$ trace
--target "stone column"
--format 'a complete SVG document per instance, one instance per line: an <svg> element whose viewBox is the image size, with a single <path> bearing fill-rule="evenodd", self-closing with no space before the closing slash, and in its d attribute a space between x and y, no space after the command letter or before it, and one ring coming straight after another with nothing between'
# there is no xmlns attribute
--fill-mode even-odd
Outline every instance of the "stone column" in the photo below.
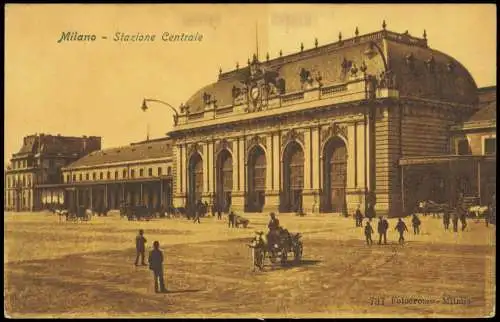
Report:
<svg viewBox="0 0 500 322"><path fill-rule="evenodd" d="M278 148L275 146L274 139L275 135L273 133L269 133L266 137L266 181L265 202L263 212L277 212L279 209L279 193L276 191L275 186L277 184L275 174L280 168L276 169L273 167L275 156L274 151Z"/></svg>
<svg viewBox="0 0 500 322"><path fill-rule="evenodd" d="M353 214L356 208L360 201L359 198L359 192L356 185L357 178L358 174L356 160L357 162L357 127L355 123L350 123L347 127L347 166L346 173L347 177L346 188L346 192L347 214Z"/></svg>
<svg viewBox="0 0 500 322"><path fill-rule="evenodd" d="M213 141L207 143L208 147L207 152L208 150L207 156L206 156L208 160L208 169L209 173L207 174L208 176L208 192L204 199L204 201L208 202L209 206L212 206L213 202L215 178L215 172L216 168L214 160L215 156L214 155L214 145Z"/></svg>
<svg viewBox="0 0 500 322"><path fill-rule="evenodd" d="M173 206L177 208L185 206L185 200L187 183L185 179L186 165L185 166L186 159L185 152L185 148L182 144L174 146L175 162L175 184L174 191Z"/></svg>
<svg viewBox="0 0 500 322"><path fill-rule="evenodd" d="M320 142L319 127L316 126L311 129L311 160L312 174L311 181L313 195L314 197L312 209L312 213L319 213L320 209L320 198L321 180L322 176L321 171L321 157L322 151L320 151Z"/></svg>
<svg viewBox="0 0 500 322"><path fill-rule="evenodd" d="M356 123L356 129L355 133L356 137L356 162L356 190L358 194L358 203L362 212L366 208L367 204L366 196L367 198L368 182L369 174L367 166L368 158L368 147L369 141L367 141L367 137L365 136L365 132L367 129L363 121Z"/></svg>
<svg viewBox="0 0 500 322"><path fill-rule="evenodd" d="M266 195L265 206L264 211L269 212L278 212L280 203L280 191L281 187L280 182L280 164L280 148L281 150L280 141L280 132L275 132L269 134L271 145L267 140L266 163L266 172L269 172L269 177L271 178L272 182L270 186L272 190L266 191Z"/></svg>
<svg viewBox="0 0 500 322"><path fill-rule="evenodd" d="M311 129L307 128L304 133L304 184L302 198L302 206L304 213L310 213L314 212L315 196L314 192L312 188L313 177L312 170L313 165L312 154L312 136Z"/></svg>
<svg viewBox="0 0 500 322"><path fill-rule="evenodd" d="M233 187L238 188L235 190L233 190L232 199L232 210L239 212L244 212L245 198L246 183L245 166L246 161L245 158L245 146L244 137L234 139L233 144L233 151L237 153L237 157L233 161Z"/></svg>

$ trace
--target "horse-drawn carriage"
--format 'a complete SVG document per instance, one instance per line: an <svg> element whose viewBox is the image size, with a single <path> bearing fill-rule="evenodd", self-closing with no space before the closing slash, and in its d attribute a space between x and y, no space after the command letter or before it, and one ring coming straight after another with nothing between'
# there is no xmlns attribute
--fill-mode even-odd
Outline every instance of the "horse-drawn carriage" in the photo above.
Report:
<svg viewBox="0 0 500 322"><path fill-rule="evenodd" d="M279 228L275 237L269 241L269 239L272 235L265 236L262 231L257 231L249 246L252 250L253 267L256 267L262 270L264 266L264 262L267 256L273 265L280 259L281 265L286 265L289 253L293 253L293 258L295 263L300 262L303 252L303 244L301 240L301 234L299 233L293 234L282 228Z"/></svg>
<svg viewBox="0 0 500 322"><path fill-rule="evenodd" d="M73 222L84 221L90 221L92 217L93 213L92 210L88 209L83 206L82 206L71 209L66 209L61 207L52 209L51 210L54 214L58 215L60 223L63 219L65 219L65 221Z"/></svg>
<svg viewBox="0 0 500 322"><path fill-rule="evenodd" d="M151 209L146 206L142 205L132 205L124 203L120 205L120 216L122 217L126 217L129 221L136 220L144 220L148 221L154 217L154 213Z"/></svg>

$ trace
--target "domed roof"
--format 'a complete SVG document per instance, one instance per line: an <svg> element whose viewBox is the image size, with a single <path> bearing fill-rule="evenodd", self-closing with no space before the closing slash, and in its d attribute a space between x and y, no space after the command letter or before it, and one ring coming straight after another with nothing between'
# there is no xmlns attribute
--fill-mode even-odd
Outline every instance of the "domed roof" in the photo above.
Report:
<svg viewBox="0 0 500 322"><path fill-rule="evenodd" d="M351 69L366 68L366 73L375 76L379 81L382 74L387 73L393 75L395 86L399 91L400 97L414 97L466 104L474 104L477 100L477 87L469 72L455 59L427 46L427 40L410 36L408 33L400 34L385 30L344 40L264 62L257 62L260 68L276 72L277 77L284 80L285 94L302 90L301 74L304 69L315 79L319 79L323 86L347 82ZM250 66L221 74L218 81L199 90L187 101L190 113L202 112L204 108L204 98L208 94L211 100L216 100L216 106L221 107L233 104L232 88L237 87L243 88L250 71Z"/></svg>

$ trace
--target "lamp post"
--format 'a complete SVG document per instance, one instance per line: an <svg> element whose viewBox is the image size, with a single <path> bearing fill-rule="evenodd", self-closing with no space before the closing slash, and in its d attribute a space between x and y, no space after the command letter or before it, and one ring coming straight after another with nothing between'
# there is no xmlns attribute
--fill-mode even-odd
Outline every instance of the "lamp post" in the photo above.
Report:
<svg viewBox="0 0 500 322"><path fill-rule="evenodd" d="M156 99L150 99L144 98L143 101L141 108L144 112L145 111L150 107L147 106L147 102L153 102L160 103L167 106L175 113L174 116L174 124L177 125L178 123L179 114L177 110L170 104L160 100Z"/></svg>

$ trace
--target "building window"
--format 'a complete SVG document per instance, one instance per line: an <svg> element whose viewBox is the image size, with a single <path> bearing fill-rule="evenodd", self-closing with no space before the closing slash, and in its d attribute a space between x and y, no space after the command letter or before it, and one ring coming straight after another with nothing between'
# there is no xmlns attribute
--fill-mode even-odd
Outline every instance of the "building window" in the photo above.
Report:
<svg viewBox="0 0 500 322"><path fill-rule="evenodd" d="M161 176L162 174L162 168L160 167L159 166L157 172L158 170L158 176Z"/></svg>
<svg viewBox="0 0 500 322"><path fill-rule="evenodd" d="M79 181L82 181L83 179L83 175L81 174L79 174Z"/></svg>
<svg viewBox="0 0 500 322"><path fill-rule="evenodd" d="M73 174L72 179L73 182L76 181L76 176L77 175Z"/></svg>
<svg viewBox="0 0 500 322"><path fill-rule="evenodd" d="M103 180L103 172L100 172L100 174L99 179L102 180Z"/></svg>
<svg viewBox="0 0 500 322"><path fill-rule="evenodd" d="M123 173L122 177L125 178L127 177L127 170L123 170L123 171L122 175Z"/></svg>
<svg viewBox="0 0 500 322"><path fill-rule="evenodd" d="M131 171L131 178L134 178L135 176L135 171L133 168Z"/></svg>
<svg viewBox="0 0 500 322"><path fill-rule="evenodd" d="M88 182L89 178L89 173L86 173L86 179Z"/></svg>
<svg viewBox="0 0 500 322"><path fill-rule="evenodd" d="M462 139L457 142L457 154L460 155L470 155L471 153L471 152L468 140L466 139Z"/></svg>
<svg viewBox="0 0 500 322"><path fill-rule="evenodd" d="M49 167L52 168L54 167L54 160L50 159L52 160L49 160Z"/></svg>
<svg viewBox="0 0 500 322"><path fill-rule="evenodd" d="M144 173L143 169L140 169L139 172L139 176L142 177L143 177Z"/></svg>
<svg viewBox="0 0 500 322"><path fill-rule="evenodd" d="M167 170L167 175L169 175L170 177L171 173L171 167L168 167Z"/></svg>
<svg viewBox="0 0 500 322"><path fill-rule="evenodd" d="M10 185L10 177L7 177L7 186L9 189Z"/></svg>
<svg viewBox="0 0 500 322"><path fill-rule="evenodd" d="M485 138L484 141L484 154L496 154L496 138Z"/></svg>
<svg viewBox="0 0 500 322"><path fill-rule="evenodd" d="M111 179L111 174L109 170L107 173L107 179Z"/></svg>
<svg viewBox="0 0 500 322"><path fill-rule="evenodd" d="M70 176L68 175L66 175L66 182L69 182L70 180Z"/></svg>
<svg viewBox="0 0 500 322"><path fill-rule="evenodd" d="M149 177L153 176L153 170L154 169L150 168L148 170L148 176L151 176Z"/></svg>
<svg viewBox="0 0 500 322"><path fill-rule="evenodd" d="M92 176L93 180L96 180L96 173L94 172Z"/></svg>

